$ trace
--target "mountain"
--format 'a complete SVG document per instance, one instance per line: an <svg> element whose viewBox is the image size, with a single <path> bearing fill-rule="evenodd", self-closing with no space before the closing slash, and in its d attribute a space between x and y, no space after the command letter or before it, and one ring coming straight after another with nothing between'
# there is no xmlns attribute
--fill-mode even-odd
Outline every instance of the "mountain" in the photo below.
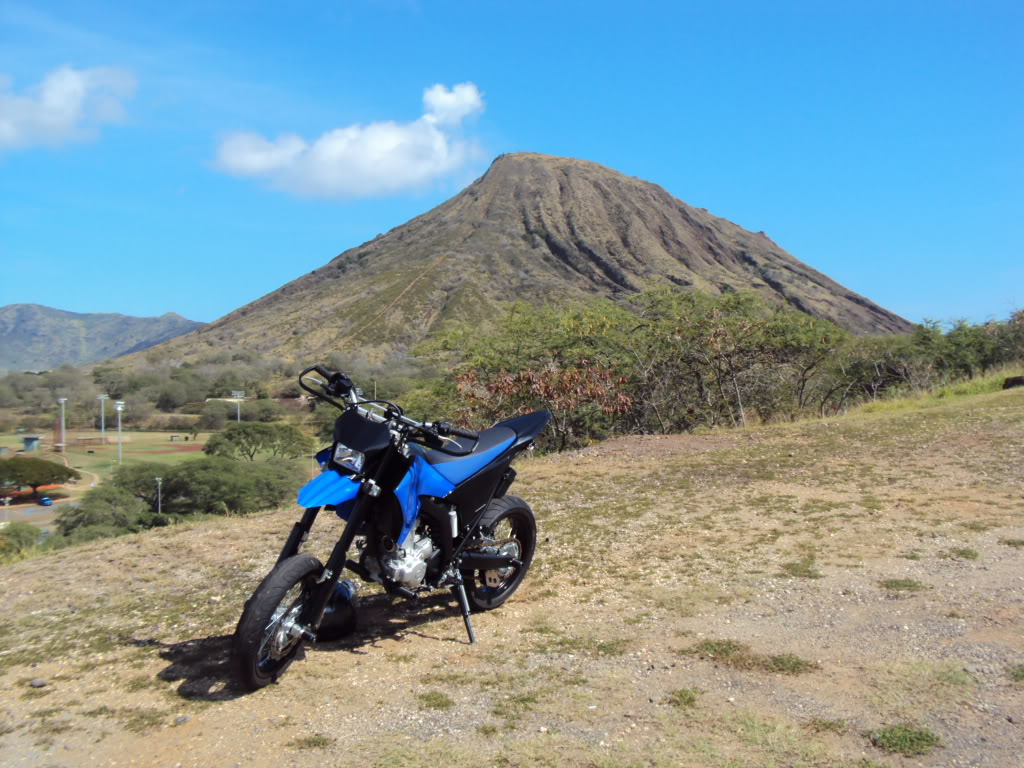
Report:
<svg viewBox="0 0 1024 768"><path fill-rule="evenodd" d="M192 321L174 313L167 313L158 317L138 317L109 313L76 313L34 304L15 304L0 307L0 369L15 370L42 370L54 368L63 364L78 365L139 351L202 327L204 323Z"/></svg>
<svg viewBox="0 0 1024 768"><path fill-rule="evenodd" d="M911 324L797 260L762 233L753 233L675 198L660 187L587 161L534 154L511 154L498 157L485 175L450 200L377 238L345 252L318 269L233 312L191 336L168 343L165 352L173 359L199 356L211 348L241 347L291 360L306 361L358 346L363 355L376 359L407 348L450 320L482 321L511 300L560 301L598 296L619 297L664 284L714 293L749 289L835 323L860 335L909 331Z"/></svg>

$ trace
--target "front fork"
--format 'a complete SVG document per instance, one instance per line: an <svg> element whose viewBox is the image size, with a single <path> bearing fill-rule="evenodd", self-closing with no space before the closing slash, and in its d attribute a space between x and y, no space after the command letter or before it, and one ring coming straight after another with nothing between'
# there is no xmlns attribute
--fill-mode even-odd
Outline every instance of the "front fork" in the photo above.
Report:
<svg viewBox="0 0 1024 768"><path fill-rule="evenodd" d="M314 507L312 508L306 508L300 521L295 523L279 556L276 564L279 564L285 560L297 554L301 545L305 542L321 508L322 507Z"/></svg>
<svg viewBox="0 0 1024 768"><path fill-rule="evenodd" d="M347 553L364 521L373 499L366 494L361 492L352 510L341 536L335 545L312 594L311 600L305 604L299 618L300 625L305 627L310 635L314 635L320 624L327 606L334 594L336 587L346 563ZM282 553L283 558L294 536L297 544L302 538L302 534L295 535L308 520L310 527L320 508L306 509L301 522L295 524L285 549ZM308 526L304 531L308 533Z"/></svg>

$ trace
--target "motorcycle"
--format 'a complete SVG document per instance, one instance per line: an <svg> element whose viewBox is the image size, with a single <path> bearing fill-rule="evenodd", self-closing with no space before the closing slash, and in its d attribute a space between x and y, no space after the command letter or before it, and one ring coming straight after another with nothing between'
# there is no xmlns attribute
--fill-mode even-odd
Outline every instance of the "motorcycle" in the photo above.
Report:
<svg viewBox="0 0 1024 768"><path fill-rule="evenodd" d="M536 548L536 520L528 503L507 493L516 476L511 461L532 447L552 416L544 410L506 420L477 433L442 422L420 422L405 416L401 407L386 400L363 400L348 375L313 366L300 373L299 385L313 397L342 411L334 423L333 444L316 455L323 472L300 490L297 502L305 511L292 528L275 565L246 603L233 639L233 658L237 681L250 692L279 680L307 643L340 638L355 630L357 600L355 582L340 578L346 569L364 581L380 584L389 595L413 599L433 590L450 589L459 605L470 643L476 642L470 613L495 609L511 597L527 574ZM347 522L325 565L312 554L299 552L321 510L327 509ZM348 558L354 543L358 558Z"/></svg>

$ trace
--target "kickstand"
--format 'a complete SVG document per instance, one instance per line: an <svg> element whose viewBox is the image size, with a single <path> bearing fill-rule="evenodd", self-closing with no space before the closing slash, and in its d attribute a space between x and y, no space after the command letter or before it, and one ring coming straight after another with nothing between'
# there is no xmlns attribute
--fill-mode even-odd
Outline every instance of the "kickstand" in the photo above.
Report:
<svg viewBox="0 0 1024 768"><path fill-rule="evenodd" d="M463 583L460 582L452 587L452 589L458 599L468 635L470 644L474 644L476 641L475 635L471 620L468 601Z"/></svg>

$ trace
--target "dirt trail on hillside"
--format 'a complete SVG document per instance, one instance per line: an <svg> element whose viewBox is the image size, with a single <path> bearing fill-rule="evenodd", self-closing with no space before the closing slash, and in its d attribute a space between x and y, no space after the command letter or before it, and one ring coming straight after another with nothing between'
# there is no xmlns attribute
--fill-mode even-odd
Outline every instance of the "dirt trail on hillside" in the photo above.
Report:
<svg viewBox="0 0 1024 768"><path fill-rule="evenodd" d="M1024 767L1024 673L1024 392L1007 391L918 410L700 436L623 438L569 454L522 461L516 492L534 504L542 529L537 558L524 587L506 607L474 618L479 644L468 646L459 614L445 596L409 604L364 592L357 635L311 649L276 686L243 696L230 685L227 651L242 603L272 564L296 510L171 529L95 543L0 569L0 764L7 766L423 766L812 766L838 768L893 766ZM939 739L924 755L905 756L891 750L904 725ZM341 526L324 519L307 548L324 554Z"/></svg>

